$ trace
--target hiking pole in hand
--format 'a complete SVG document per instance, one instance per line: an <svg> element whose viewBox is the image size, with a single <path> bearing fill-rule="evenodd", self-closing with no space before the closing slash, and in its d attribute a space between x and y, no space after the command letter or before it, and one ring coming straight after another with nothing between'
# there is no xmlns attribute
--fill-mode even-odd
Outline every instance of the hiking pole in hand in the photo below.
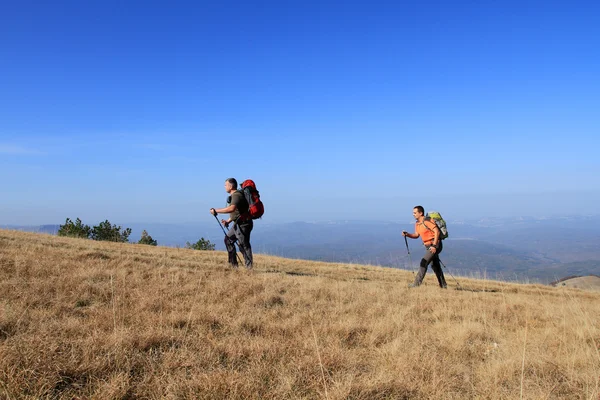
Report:
<svg viewBox="0 0 600 400"><path fill-rule="evenodd" d="M408 244L407 237L404 235L405 242L408 254L410 265L410 267L413 273L415 272L413 268L412 259Z"/></svg>
<svg viewBox="0 0 600 400"><path fill-rule="evenodd" d="M218 223L218 224L221 228L224 234L227 235L227 233L223 227L223 226L216 215L213 214Z"/></svg>
<svg viewBox="0 0 600 400"><path fill-rule="evenodd" d="M463 290L463 289L460 284L456 279L449 271L445 264L439 259L439 255L438 258L441 265L442 265L455 281L457 283L458 289L459 290Z"/></svg>
<svg viewBox="0 0 600 400"><path fill-rule="evenodd" d="M216 215L213 214L218 224L221 228L226 238L227 238L227 233L223 227L223 226ZM236 251L236 255L240 265L242 262L239 256ZM234 243L234 247L235 249L235 245Z"/></svg>

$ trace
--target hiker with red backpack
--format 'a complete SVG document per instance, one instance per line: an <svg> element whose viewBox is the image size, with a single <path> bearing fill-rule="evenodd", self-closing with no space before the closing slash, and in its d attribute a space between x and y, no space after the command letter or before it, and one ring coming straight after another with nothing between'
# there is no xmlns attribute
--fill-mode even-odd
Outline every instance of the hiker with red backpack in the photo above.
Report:
<svg viewBox="0 0 600 400"><path fill-rule="evenodd" d="M421 260L419 271L414 282L408 287L416 287L420 286L425 276L429 263L432 263L432 269L436 275L440 288L448 288L445 279L441 266L439 255L442 251L443 247L442 243L442 239L448 236L444 221L441 230L437 223L437 220L425 215L423 206L416 206L413 210L413 215L416 221L415 226L415 233L409 233L403 230L401 235L414 239L421 237L426 250L425 254Z"/></svg>
<svg viewBox="0 0 600 400"><path fill-rule="evenodd" d="M237 242L244 257L246 268L251 269L253 265L253 259L252 250L250 242L250 235L253 228L253 219L260 218L264 212L264 208L260 199L259 194L253 181L247 180L242 183L242 191L238 190L238 184L236 179L232 178L228 178L225 182L225 191L230 195L227 202L229 206L217 209L211 208L210 213L216 217L218 214L229 213L229 219L221 219L221 224L230 230L225 235L224 241L228 254L228 264L234 268L238 268L238 261L235 244ZM233 226L229 229L229 225L233 222Z"/></svg>

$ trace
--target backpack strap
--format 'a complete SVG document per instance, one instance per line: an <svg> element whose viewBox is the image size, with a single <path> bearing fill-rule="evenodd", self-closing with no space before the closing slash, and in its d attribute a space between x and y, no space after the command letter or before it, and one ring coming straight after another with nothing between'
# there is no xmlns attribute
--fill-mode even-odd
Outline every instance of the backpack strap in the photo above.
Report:
<svg viewBox="0 0 600 400"><path fill-rule="evenodd" d="M427 226L427 224L425 224L425 221L431 221L431 218L427 217L425 217L424 219L423 217L423 222L421 222L421 226L422 225L426 228L432 232L436 232L434 230Z"/></svg>
<svg viewBox="0 0 600 400"><path fill-rule="evenodd" d="M442 233L441 231L435 222L434 223L438 229L439 233L439 239L438 245L434 246L433 243L431 246L436 248L437 249L442 239ZM432 221L430 217L425 217L427 218L423 220L422 225L427 229L435 234L435 231L428 227L425 223L426 220Z"/></svg>
<svg viewBox="0 0 600 400"><path fill-rule="evenodd" d="M236 190L239 192L242 197L243 201L246 202L246 211L242 213L240 210L240 214L238 217L235 222L238 223L238 222L242 222L253 219L250 216L250 204L246 198L245 194L244 193L244 189L240 190Z"/></svg>
<svg viewBox="0 0 600 400"><path fill-rule="evenodd" d="M430 231L435 233L435 231L428 227L425 223L426 220L431 221L431 218L430 217L426 217L426 219L425 217L422 223L423 226ZM437 224L434 223L436 226L437 228ZM441 230L440 233L441 235ZM439 228L438 229L439 231Z"/></svg>

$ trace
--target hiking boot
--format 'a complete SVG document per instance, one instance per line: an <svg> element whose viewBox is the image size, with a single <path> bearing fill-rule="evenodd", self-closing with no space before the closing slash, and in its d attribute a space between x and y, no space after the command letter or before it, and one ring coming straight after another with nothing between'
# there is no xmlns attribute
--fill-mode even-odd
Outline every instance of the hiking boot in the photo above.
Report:
<svg viewBox="0 0 600 400"><path fill-rule="evenodd" d="M420 286L420 285L413 283L412 283L408 285L408 288L414 288Z"/></svg>
<svg viewBox="0 0 600 400"><path fill-rule="evenodd" d="M440 288L445 289L447 289L447 284L442 284L444 285L440 285Z"/></svg>

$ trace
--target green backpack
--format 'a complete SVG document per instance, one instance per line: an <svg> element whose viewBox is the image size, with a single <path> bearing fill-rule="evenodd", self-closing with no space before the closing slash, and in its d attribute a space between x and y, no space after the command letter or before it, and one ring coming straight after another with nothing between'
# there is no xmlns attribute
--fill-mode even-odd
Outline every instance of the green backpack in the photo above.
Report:
<svg viewBox="0 0 600 400"><path fill-rule="evenodd" d="M443 218L439 212L435 211L431 211L426 214L426 215L425 219L434 221L440 231L440 240L446 239L448 236L448 232L445 220Z"/></svg>

